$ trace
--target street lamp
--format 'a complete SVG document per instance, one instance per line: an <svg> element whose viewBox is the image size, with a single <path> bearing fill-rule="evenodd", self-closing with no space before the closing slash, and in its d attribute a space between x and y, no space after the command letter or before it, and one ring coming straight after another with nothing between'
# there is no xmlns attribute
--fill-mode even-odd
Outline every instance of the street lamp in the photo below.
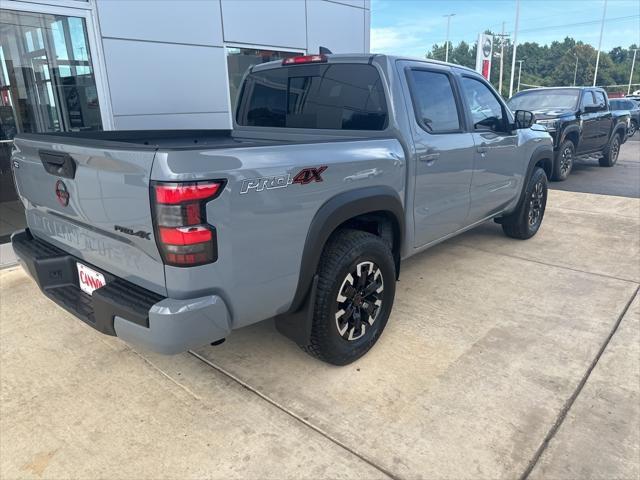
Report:
<svg viewBox="0 0 640 480"><path fill-rule="evenodd" d="M455 13L451 13L443 16L447 18L446 43L445 52L445 62L448 62L449 44L450 23L452 17L456 15Z"/></svg>
<svg viewBox="0 0 640 480"><path fill-rule="evenodd" d="M578 63L578 55L574 53L574 54L576 58L576 62L574 72L573 86L576 86L577 75Z"/></svg>
<svg viewBox="0 0 640 480"><path fill-rule="evenodd" d="M520 82L521 78L522 62L523 64L524 60L518 60L519 66L518 81L517 88L517 92L521 91L520 90Z"/></svg>

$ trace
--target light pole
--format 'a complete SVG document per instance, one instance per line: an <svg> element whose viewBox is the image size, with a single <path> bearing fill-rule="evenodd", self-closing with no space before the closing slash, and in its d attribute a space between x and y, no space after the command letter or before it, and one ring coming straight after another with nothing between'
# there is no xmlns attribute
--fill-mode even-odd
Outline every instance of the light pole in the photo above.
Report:
<svg viewBox="0 0 640 480"><path fill-rule="evenodd" d="M513 93L513 88L515 69L516 58L517 44L517 38L519 23L520 0L516 0L516 13L514 34L513 41L513 50L512 59L510 80L509 97L511 97Z"/></svg>
<svg viewBox="0 0 640 480"><path fill-rule="evenodd" d="M638 49L637 47L635 50L634 48L634 53L632 62L631 71L630 75L629 80L627 95L629 95L631 91L631 87L633 74L635 64L636 56Z"/></svg>
<svg viewBox="0 0 640 480"><path fill-rule="evenodd" d="M455 16L456 14L455 13L451 13L443 16L447 18L446 43L445 52L445 62L448 62L449 44L449 39L450 25L451 17Z"/></svg>
<svg viewBox="0 0 640 480"><path fill-rule="evenodd" d="M517 86L517 92L521 91L520 90L520 84L521 76L522 64L524 61L525 60L520 60L518 61L519 65L518 81Z"/></svg>
<svg viewBox="0 0 640 480"><path fill-rule="evenodd" d="M606 14L607 6L607 0L604 0L604 6L602 19L601 26L599 41L597 55L595 68L593 82L594 88L596 85L599 63L603 33Z"/></svg>
<svg viewBox="0 0 640 480"><path fill-rule="evenodd" d="M505 23L503 20L502 25L502 32L499 36L501 45L500 60L499 86L499 94L502 95L503 74L504 52L504 39L510 35L505 34ZM497 36L499 35L494 35Z"/></svg>
<svg viewBox="0 0 640 480"><path fill-rule="evenodd" d="M576 62L574 72L573 86L576 86L577 75L578 63L578 55L576 54L574 54L576 58Z"/></svg>

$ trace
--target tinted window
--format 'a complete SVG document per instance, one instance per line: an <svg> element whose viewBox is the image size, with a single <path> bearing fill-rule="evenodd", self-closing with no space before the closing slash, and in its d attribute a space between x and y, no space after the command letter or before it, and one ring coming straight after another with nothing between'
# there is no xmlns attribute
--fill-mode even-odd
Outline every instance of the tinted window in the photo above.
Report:
<svg viewBox="0 0 640 480"><path fill-rule="evenodd" d="M255 65L294 56L301 55L301 53L286 52L270 50L265 50L249 49L233 47L227 47L227 61L231 103L233 111L235 109L237 98L242 82L243 76L249 68Z"/></svg>
<svg viewBox="0 0 640 480"><path fill-rule="evenodd" d="M452 86L448 75L430 71L410 70L412 96L417 120L428 132L435 133L460 130L460 121Z"/></svg>
<svg viewBox="0 0 640 480"><path fill-rule="evenodd" d="M508 106L514 111L519 109L532 111L552 108L557 109L575 109L578 101L579 90L571 89L545 89L541 90L533 90L529 92L520 93L512 97L508 102Z"/></svg>
<svg viewBox="0 0 640 480"><path fill-rule="evenodd" d="M596 104L604 106L603 107L603 109L606 105L606 101L604 93L600 91L595 91L594 94L595 94Z"/></svg>
<svg viewBox="0 0 640 480"><path fill-rule="evenodd" d="M503 109L501 104L491 90L483 83L478 80L467 77L462 77L462 84L463 93L470 108L474 127L477 130L505 131L505 121Z"/></svg>
<svg viewBox="0 0 640 480"><path fill-rule="evenodd" d="M384 93L380 77L374 66L361 64L315 64L280 68L253 73L248 76L243 89L237 112L237 120L240 125L251 126L326 129L357 130L383 130L387 123L387 111Z"/></svg>
<svg viewBox="0 0 640 480"><path fill-rule="evenodd" d="M582 102L581 104L583 108L586 106L592 105L596 105L596 102L592 92L590 91L585 91L583 94Z"/></svg>

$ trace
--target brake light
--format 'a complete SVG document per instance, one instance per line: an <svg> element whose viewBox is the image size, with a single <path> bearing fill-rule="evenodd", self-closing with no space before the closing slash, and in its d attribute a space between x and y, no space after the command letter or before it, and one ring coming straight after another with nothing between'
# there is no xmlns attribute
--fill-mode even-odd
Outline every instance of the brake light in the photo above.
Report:
<svg viewBox="0 0 640 480"><path fill-rule="evenodd" d="M225 181L208 181L204 182L175 182L171 183L153 182L151 186L154 221L156 228L156 240L163 259L166 264L176 266L194 266L213 262L217 260L217 236L215 227L209 224L206 217L206 203L214 199L222 192Z"/></svg>
<svg viewBox="0 0 640 480"><path fill-rule="evenodd" d="M282 61L282 65L291 65L313 63L322 63L327 62L327 56L320 54L313 55L309 55L292 57L286 58Z"/></svg>

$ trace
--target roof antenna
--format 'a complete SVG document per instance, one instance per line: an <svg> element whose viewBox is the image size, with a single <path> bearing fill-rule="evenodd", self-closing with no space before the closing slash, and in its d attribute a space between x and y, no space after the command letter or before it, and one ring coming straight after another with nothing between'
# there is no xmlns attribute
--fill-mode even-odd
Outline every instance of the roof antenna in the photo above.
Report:
<svg viewBox="0 0 640 480"><path fill-rule="evenodd" d="M319 48L319 54L323 55L332 54L331 50L325 47L321 46Z"/></svg>

